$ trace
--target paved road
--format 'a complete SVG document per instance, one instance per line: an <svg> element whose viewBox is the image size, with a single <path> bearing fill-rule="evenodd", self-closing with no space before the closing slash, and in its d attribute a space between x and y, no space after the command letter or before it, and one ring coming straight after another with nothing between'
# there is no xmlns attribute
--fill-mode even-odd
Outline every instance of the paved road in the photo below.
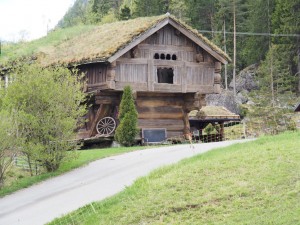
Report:
<svg viewBox="0 0 300 225"><path fill-rule="evenodd" d="M0 225L35 225L44 224L51 221L55 218L72 211L91 202L104 199L121 191L127 186L132 184L138 177L146 175L151 171L156 168L178 162L182 159L206 152L216 147L221 147L243 141L227 141L223 142L202 144L196 144L192 149L190 145L181 145L137 151L117 156L106 158L93 162L86 166L49 180L20 191L0 199Z"/></svg>

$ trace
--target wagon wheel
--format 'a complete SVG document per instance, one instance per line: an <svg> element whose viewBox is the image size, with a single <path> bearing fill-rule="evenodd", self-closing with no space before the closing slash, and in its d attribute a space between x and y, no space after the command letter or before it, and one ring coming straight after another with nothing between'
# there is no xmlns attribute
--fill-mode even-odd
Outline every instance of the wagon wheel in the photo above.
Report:
<svg viewBox="0 0 300 225"><path fill-rule="evenodd" d="M100 119L98 123L97 124L96 129L99 135L100 134L102 136L107 136L113 133L116 127L116 123L114 119L111 117L105 117L101 119Z"/></svg>

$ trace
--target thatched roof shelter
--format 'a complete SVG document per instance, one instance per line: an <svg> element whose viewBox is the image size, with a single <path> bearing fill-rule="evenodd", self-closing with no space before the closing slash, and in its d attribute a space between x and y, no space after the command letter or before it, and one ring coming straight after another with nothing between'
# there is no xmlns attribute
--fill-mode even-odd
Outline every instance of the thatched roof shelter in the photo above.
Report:
<svg viewBox="0 0 300 225"><path fill-rule="evenodd" d="M95 28L79 35L64 42L57 46L54 46L43 53L43 57L42 61L48 64L82 64L94 62L113 62L112 57L121 50L145 34L150 30L159 25L167 20L172 20L174 21L184 28L190 31L197 37L201 39L205 44L211 48L211 50L217 53L230 62L230 58L223 51L195 30L172 16L168 15L162 15L164 16L147 17L143 17L125 21L119 21L98 26Z"/></svg>
<svg viewBox="0 0 300 225"><path fill-rule="evenodd" d="M189 119L192 120L211 121L235 121L240 120L240 116L234 113L233 113L224 107L218 106L204 106L206 107L202 107L198 112L198 110L194 110L189 113Z"/></svg>

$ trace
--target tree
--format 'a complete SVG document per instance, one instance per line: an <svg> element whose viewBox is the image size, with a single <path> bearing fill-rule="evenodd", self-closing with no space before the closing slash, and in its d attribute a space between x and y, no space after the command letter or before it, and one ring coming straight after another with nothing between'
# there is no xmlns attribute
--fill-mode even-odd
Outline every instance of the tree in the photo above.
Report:
<svg viewBox="0 0 300 225"><path fill-rule="evenodd" d="M66 151L76 149L76 143L72 142L75 137L75 129L77 128L79 119L85 112L85 105L82 103L85 97L82 91L81 77L75 72L62 67L43 68L36 64L30 65L23 64L12 71L14 75L14 80L7 88L2 99L2 104L1 109L9 112L13 117L14 123L18 124L18 134L23 140L21 147L21 151L28 157L29 161L37 161L49 171L54 171L58 169L61 162L66 156Z"/></svg>
<svg viewBox="0 0 300 225"><path fill-rule="evenodd" d="M120 106L119 115L120 125L117 127L115 137L118 142L125 146L131 146L134 144L136 135L138 134L137 122L138 120L138 114L135 107L134 102L134 100L132 94L132 90L130 86L126 86L124 89Z"/></svg>
<svg viewBox="0 0 300 225"><path fill-rule="evenodd" d="M162 0L164 1L158 0L136 0L135 3L134 11L134 15L137 17L154 16L163 14L167 12L169 12L168 11L170 4L169 0Z"/></svg>
<svg viewBox="0 0 300 225"><path fill-rule="evenodd" d="M125 5L122 9L121 7L120 18L122 20L127 20L131 18L131 11L129 7Z"/></svg>
<svg viewBox="0 0 300 225"><path fill-rule="evenodd" d="M247 20L245 24L247 28L247 32L258 33L271 33L271 21L272 13L274 10L274 0L251 0L248 4L248 11L250 12ZM267 36L251 36L247 37L242 50L242 54L245 59L246 65L250 65L255 63L259 63L260 61L265 59L266 54L270 47L271 37L266 35Z"/></svg>
<svg viewBox="0 0 300 225"><path fill-rule="evenodd" d="M0 111L0 189L4 184L5 174L10 167L12 163L17 152L17 145L18 141L17 134L17 128L8 112L2 111Z"/></svg>
<svg viewBox="0 0 300 225"><path fill-rule="evenodd" d="M224 30L226 25L226 32L232 32L234 35L227 36L223 34L219 34L214 36L214 42L218 45L226 45L226 49L228 50L228 54L233 57L233 63L229 65L229 68L232 68L232 73L227 74L232 76L234 94L235 92L235 76L238 71L245 67L245 60L241 54L244 44L244 38L240 37L237 37L236 32L239 31L244 31L245 27L245 22L247 18L248 14L247 7L247 0L220 0L215 3L216 11L214 18L214 28L217 30ZM226 43L224 42L226 37Z"/></svg>
<svg viewBox="0 0 300 225"><path fill-rule="evenodd" d="M215 12L215 1L213 0L185 0L185 2L190 20L189 23L195 28L199 30L206 30L213 31L214 29L214 23L213 23ZM212 34L210 37L213 37L213 32Z"/></svg>

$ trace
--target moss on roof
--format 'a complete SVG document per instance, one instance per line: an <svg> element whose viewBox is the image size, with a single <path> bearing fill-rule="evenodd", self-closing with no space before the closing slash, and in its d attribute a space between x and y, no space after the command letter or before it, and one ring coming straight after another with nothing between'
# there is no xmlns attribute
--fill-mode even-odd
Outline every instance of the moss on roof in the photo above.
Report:
<svg viewBox="0 0 300 225"><path fill-rule="evenodd" d="M204 119L219 118L237 119L241 118L237 114L233 113L224 107L220 106L204 106L206 107L202 107L198 112L198 110L194 110L189 113L189 117L192 117L200 119Z"/></svg>
<svg viewBox="0 0 300 225"><path fill-rule="evenodd" d="M89 29L80 29L80 32L68 36L64 38L59 38L53 43L49 37L54 36L58 32L63 32L63 30L56 31L44 38L28 43L22 47L21 45L15 49L19 56L26 56L35 55L40 63L45 66L55 64L79 64L100 61L105 61L119 50L125 47L145 32L169 17L201 39L205 43L214 51L229 61L231 60L225 53L196 30L185 24L172 16L166 15L150 17L143 17L125 21L120 21L97 26L89 26ZM22 48L28 48L30 45L30 54L27 50L27 55L22 55Z"/></svg>

